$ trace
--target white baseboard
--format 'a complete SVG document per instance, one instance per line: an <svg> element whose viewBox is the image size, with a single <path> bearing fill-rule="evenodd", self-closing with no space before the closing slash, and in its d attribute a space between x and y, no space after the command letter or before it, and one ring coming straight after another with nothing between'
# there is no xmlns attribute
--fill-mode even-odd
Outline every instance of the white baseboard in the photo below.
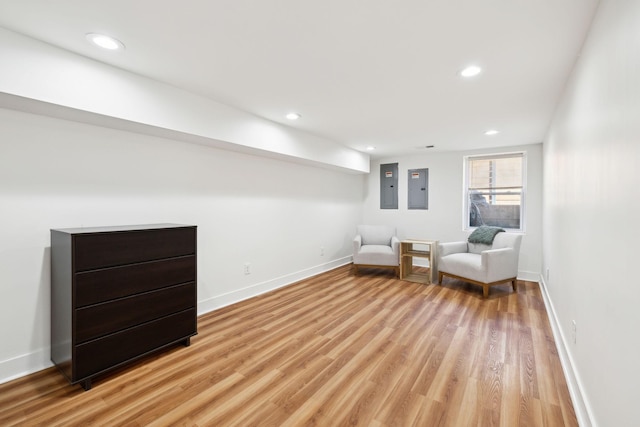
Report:
<svg viewBox="0 0 640 427"><path fill-rule="evenodd" d="M330 262L257 284L206 300L198 302L198 315L203 314L228 305L274 290L298 281L338 267L350 263L352 259L351 255ZM50 347L0 362L0 384L10 381L53 366L50 357Z"/></svg>
<svg viewBox="0 0 640 427"><path fill-rule="evenodd" d="M584 388L575 367L571 354L568 349L568 341L565 337L559 325L559 320L547 289L546 283L542 274L538 274L538 279L545 306L547 311L552 331L567 384L578 422L579 426L584 427L595 427L597 426L593 412L584 392Z"/></svg>
<svg viewBox="0 0 640 427"><path fill-rule="evenodd" d="M540 277L540 273L533 272L527 271L518 271L517 278L519 280L537 282L539 282Z"/></svg>
<svg viewBox="0 0 640 427"><path fill-rule="evenodd" d="M352 256L347 256L333 261L283 276L263 282L259 283L221 295L216 296L203 301L198 301L198 316L206 313L277 289L307 278L333 269L352 262Z"/></svg>
<svg viewBox="0 0 640 427"><path fill-rule="evenodd" d="M0 384L5 383L17 378L54 366L50 359L50 348L41 349L41 350L16 357L8 360L0 361Z"/></svg>

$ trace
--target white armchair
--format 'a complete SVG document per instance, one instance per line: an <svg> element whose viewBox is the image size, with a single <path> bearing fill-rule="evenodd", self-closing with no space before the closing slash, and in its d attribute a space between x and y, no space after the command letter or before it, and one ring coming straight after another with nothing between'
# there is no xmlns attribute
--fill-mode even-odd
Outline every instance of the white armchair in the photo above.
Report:
<svg viewBox="0 0 640 427"><path fill-rule="evenodd" d="M357 228L357 234L353 241L353 266L354 272L357 276L359 267L382 267L393 268L396 275L399 275L399 240L396 236L396 231L395 227L370 225L359 225Z"/></svg>
<svg viewBox="0 0 640 427"><path fill-rule="evenodd" d="M478 243L460 242L442 243L438 245L438 256L437 267L439 271L438 278L439 283L442 284L443 275L482 286L484 298L488 297L489 287L507 282L511 282L513 290L517 292L517 279L519 255L522 235L504 232L496 234L492 244L488 245Z"/></svg>

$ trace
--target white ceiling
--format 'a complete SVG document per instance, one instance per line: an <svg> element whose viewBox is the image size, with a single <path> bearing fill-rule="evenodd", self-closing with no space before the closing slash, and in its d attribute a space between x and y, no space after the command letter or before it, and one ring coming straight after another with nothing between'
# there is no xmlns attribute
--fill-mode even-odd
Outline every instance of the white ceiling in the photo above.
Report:
<svg viewBox="0 0 640 427"><path fill-rule="evenodd" d="M599 0L163 0L106 0L101 2L82 0L0 0L0 26L124 69L162 81L271 120L296 127L361 151L369 144L376 147L373 157L423 153L426 145L435 145L434 150L459 150L536 143L542 141L561 92L581 47ZM84 40L89 31L113 35L126 45L126 50L118 53L101 51ZM483 74L465 81L457 74L467 64L477 64L483 68ZM283 116L293 110L303 115L297 122L288 121ZM493 127L502 133L488 138L482 132Z"/></svg>

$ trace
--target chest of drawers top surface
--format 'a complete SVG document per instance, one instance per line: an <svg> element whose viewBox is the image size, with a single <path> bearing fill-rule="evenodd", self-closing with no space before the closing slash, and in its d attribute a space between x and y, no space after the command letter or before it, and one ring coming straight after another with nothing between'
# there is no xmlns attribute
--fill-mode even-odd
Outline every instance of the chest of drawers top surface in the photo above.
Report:
<svg viewBox="0 0 640 427"><path fill-rule="evenodd" d="M156 260L194 254L196 245L196 226L169 224L155 224L151 225L56 229L51 232L63 235L68 235L73 241L73 271L77 272L96 269Z"/></svg>
<svg viewBox="0 0 640 427"><path fill-rule="evenodd" d="M160 223L158 224L126 225L110 226L83 227L67 228L59 228L51 230L57 232L71 234L79 234L102 233L118 232L139 231L162 229L181 228L197 227L192 225L169 223Z"/></svg>

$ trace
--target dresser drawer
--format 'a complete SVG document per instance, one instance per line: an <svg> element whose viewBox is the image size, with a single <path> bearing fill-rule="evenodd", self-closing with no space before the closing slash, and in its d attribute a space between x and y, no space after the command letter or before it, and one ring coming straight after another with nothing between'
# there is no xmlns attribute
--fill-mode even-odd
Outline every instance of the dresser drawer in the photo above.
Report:
<svg viewBox="0 0 640 427"><path fill-rule="evenodd" d="M94 304L143 292L149 291L196 280L196 259L194 255L167 259L104 269L87 271L75 274L75 307L77 308L87 305Z"/></svg>
<svg viewBox="0 0 640 427"><path fill-rule="evenodd" d="M82 308L76 310L76 320L75 343L77 344L112 333L173 313L196 306L196 296L195 282L180 285L136 295Z"/></svg>
<svg viewBox="0 0 640 427"><path fill-rule="evenodd" d="M168 344L187 338L196 334L196 309L192 308L169 316L92 341L76 346L74 351L75 369L74 381L78 381L137 357Z"/></svg>
<svg viewBox="0 0 640 427"><path fill-rule="evenodd" d="M174 257L195 254L196 240L196 227L191 227L147 230L138 230L126 232L113 232L80 234L74 235L74 271L77 272L95 269Z"/></svg>

